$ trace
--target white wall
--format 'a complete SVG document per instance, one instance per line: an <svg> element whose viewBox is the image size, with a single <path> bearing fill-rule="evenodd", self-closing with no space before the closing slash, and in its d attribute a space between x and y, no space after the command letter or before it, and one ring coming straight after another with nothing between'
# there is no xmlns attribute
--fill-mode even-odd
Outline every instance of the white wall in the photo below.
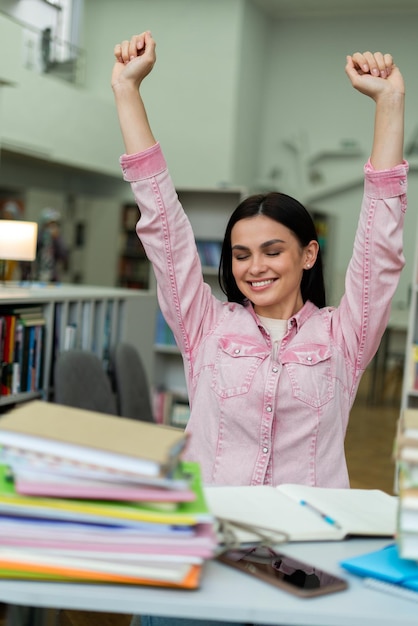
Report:
<svg viewBox="0 0 418 626"><path fill-rule="evenodd" d="M243 6L241 25L240 46L237 67L237 86L235 96L234 158L232 179L236 184L240 184L246 187L253 187L253 182L259 170L259 159L264 123L264 85L268 79L266 59L269 39L273 34L269 21L251 2L245 2Z"/></svg>
<svg viewBox="0 0 418 626"><path fill-rule="evenodd" d="M152 127L157 138L163 143L176 185L215 186L225 182L231 183L235 153L236 97L240 56L241 34L242 0L147 0L119 2L117 11L113 0L102 0L99 12L95 0L85 0L85 46L88 58L103 59L101 64L87 64L87 79L90 89L109 102L113 97L109 86L114 44L145 30L151 30L157 42L157 63L153 72L144 83L143 90Z"/></svg>
<svg viewBox="0 0 418 626"><path fill-rule="evenodd" d="M24 30L10 19L0 14L0 80L10 82L12 86L0 87L2 91L0 116L2 121L1 126L0 147L59 163L115 175L119 173L117 158L122 145L119 138L119 131L113 104L110 100L104 101L93 95L87 90L79 88L48 74L42 74L27 69L23 66L22 59L24 44Z"/></svg>
<svg viewBox="0 0 418 626"><path fill-rule="evenodd" d="M418 55L418 13L413 16L382 16L372 15L354 17L289 20L276 21L274 36L270 40L270 49L266 59L268 80L265 84L263 142L260 158L260 174L265 173L275 163L286 165L289 161L289 152L284 149L282 141L302 131L308 135L310 149L314 151L335 146L343 139L353 139L358 141L367 157L370 146L373 127L373 106L368 100L353 90L344 72L346 55L359 50L375 50L390 51L404 74L408 88L406 118L407 137L418 125L416 106L418 95L418 83L414 60Z"/></svg>

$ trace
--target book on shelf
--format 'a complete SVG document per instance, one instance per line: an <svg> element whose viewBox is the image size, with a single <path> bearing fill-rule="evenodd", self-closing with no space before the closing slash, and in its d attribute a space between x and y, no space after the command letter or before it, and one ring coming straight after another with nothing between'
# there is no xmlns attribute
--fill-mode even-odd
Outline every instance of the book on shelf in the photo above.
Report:
<svg viewBox="0 0 418 626"><path fill-rule="evenodd" d="M146 254L143 245L141 241L134 230L131 232L129 231L123 234L122 247L121 253L123 257L125 255L133 258L146 259Z"/></svg>
<svg viewBox="0 0 418 626"><path fill-rule="evenodd" d="M23 348L21 372L21 391L32 391L40 389L40 380L43 369L44 351L45 319L41 325L36 320L23 322L23 329L22 344Z"/></svg>
<svg viewBox="0 0 418 626"><path fill-rule="evenodd" d="M160 309L158 309L157 314L155 332L155 344L163 346L177 346L174 336L173 332L167 323Z"/></svg>
<svg viewBox="0 0 418 626"><path fill-rule="evenodd" d="M416 391L418 391L418 343L413 343L410 348L409 365L409 372L407 373L409 382L408 385L409 389Z"/></svg>
<svg viewBox="0 0 418 626"><path fill-rule="evenodd" d="M153 389L152 395L152 399L153 413L156 423L163 424L168 424L171 406L172 398L171 393L164 388L160 388Z"/></svg>
<svg viewBox="0 0 418 626"><path fill-rule="evenodd" d="M406 408L402 410L399 420L400 427L401 429L400 433L401 437L403 436L412 438L418 442L418 409Z"/></svg>
<svg viewBox="0 0 418 626"><path fill-rule="evenodd" d="M170 424L177 427L184 428L187 424L189 420L190 416L190 407L189 403L188 398L174 398L171 405L170 418Z"/></svg>
<svg viewBox="0 0 418 626"><path fill-rule="evenodd" d="M397 521L397 543L400 556L404 558L413 558L418 560L418 435L418 409L403 408L398 420L394 449L394 455L396 462L396 473L395 480L399 497L399 509Z"/></svg>
<svg viewBox="0 0 418 626"><path fill-rule="evenodd" d="M395 536L398 505L397 498L379 490L323 488L292 484L282 484L277 487L269 486L205 487L205 495L210 509L215 516L234 524L263 528L268 532L283 533L288 541L337 541L352 536L391 537ZM235 531L237 538L242 545L259 541L258 537L247 530L243 530L238 527Z"/></svg>
<svg viewBox="0 0 418 626"><path fill-rule="evenodd" d="M213 240L200 240L196 240L197 249L202 266L214 268L218 268L220 263L222 245L221 241Z"/></svg>
<svg viewBox="0 0 418 626"><path fill-rule="evenodd" d="M27 305L28 306L17 307L13 306L12 310L13 314L22 319L28 320L30 319L43 320L44 316L43 308L41 306L37 306Z"/></svg>
<svg viewBox="0 0 418 626"><path fill-rule="evenodd" d="M415 537L415 547L414 558L418 560L418 490L402 490L400 496L399 509L397 523L397 539L401 554L406 557L403 551L404 546L404 537L408 537L409 543L408 545L411 546L411 541L412 537ZM408 558L412 558L410 555Z"/></svg>
<svg viewBox="0 0 418 626"><path fill-rule="evenodd" d="M64 333L63 350L66 351L71 350L76 348L77 344L77 325L74 323L68 323L65 328Z"/></svg>
<svg viewBox="0 0 418 626"><path fill-rule="evenodd" d="M131 231L135 231L136 225L140 217L139 207L135 204L128 204L123 206L122 217L122 225L125 230Z"/></svg>
<svg viewBox="0 0 418 626"><path fill-rule="evenodd" d="M46 325L39 325L36 330L36 341L35 364L35 390L40 391L43 386L44 371L45 363L45 347Z"/></svg>
<svg viewBox="0 0 418 626"><path fill-rule="evenodd" d="M6 325L4 317L0 315L0 395L2 395L2 385L3 373L4 363L3 359L5 339L5 329Z"/></svg>
<svg viewBox="0 0 418 626"><path fill-rule="evenodd" d="M414 530L410 532L406 529L402 527L402 522L401 522L397 537L397 543L399 554L403 558L413 560L418 562L418 530L415 517L413 524Z"/></svg>
<svg viewBox="0 0 418 626"><path fill-rule="evenodd" d="M156 388L153 393L153 413L157 423L169 425L184 428L187 423L190 416L190 409L187 390L176 389Z"/></svg>
<svg viewBox="0 0 418 626"><path fill-rule="evenodd" d="M404 489L413 488L418 488L418 463L406 461L401 458L398 458L396 467L398 482Z"/></svg>
<svg viewBox="0 0 418 626"><path fill-rule="evenodd" d="M15 337L16 316L11 313L6 313L2 315L4 321L3 332L4 336L2 348L2 358L1 395L10 395L12 392L13 366L14 357Z"/></svg>
<svg viewBox="0 0 418 626"><path fill-rule="evenodd" d="M11 393L14 394L20 393L21 389L21 381L23 361L23 350L24 328L22 322L18 319L16 324L15 335L14 360L13 367L12 382L12 386Z"/></svg>
<svg viewBox="0 0 418 626"><path fill-rule="evenodd" d="M403 461L418 462L418 409L408 408L403 408L398 419L394 453L397 460Z"/></svg>

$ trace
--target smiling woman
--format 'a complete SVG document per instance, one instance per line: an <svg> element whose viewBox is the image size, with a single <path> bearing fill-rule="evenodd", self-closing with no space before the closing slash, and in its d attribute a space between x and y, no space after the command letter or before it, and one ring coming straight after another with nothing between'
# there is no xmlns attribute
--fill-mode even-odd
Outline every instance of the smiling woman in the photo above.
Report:
<svg viewBox="0 0 418 626"><path fill-rule="evenodd" d="M338 307L326 307L320 243L310 213L295 199L278 192L252 196L243 201L232 214L226 229L220 264L220 282L228 301L219 301L204 282L194 235L174 188L161 148L153 136L140 92L143 79L152 71L156 60L154 39L148 31L115 45L112 84L126 152L120 159L124 178L130 185L142 213L136 229L154 269L158 284L160 308L172 330L184 360L191 410L187 431L190 435L184 457L199 462L205 484L255 485L291 482L324 487L349 487L349 479L344 450L345 432L360 380L378 347L390 312L391 300L403 268L402 233L405 209L407 164L403 161L404 81L390 54L359 52L347 57L345 71L352 86L375 103L374 136L371 157L365 168L365 190L353 253L346 275L346 290Z"/></svg>

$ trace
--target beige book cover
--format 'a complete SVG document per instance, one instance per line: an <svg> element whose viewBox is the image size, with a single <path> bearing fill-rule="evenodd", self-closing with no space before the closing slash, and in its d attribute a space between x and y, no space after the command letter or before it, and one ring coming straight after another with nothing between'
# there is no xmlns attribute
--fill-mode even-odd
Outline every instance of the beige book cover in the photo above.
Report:
<svg viewBox="0 0 418 626"><path fill-rule="evenodd" d="M39 400L34 400L11 410L0 417L0 446L41 455L50 455L80 464L85 464L144 475L155 476L164 475L176 466L187 439L186 434L182 431L172 427L80 409Z"/></svg>

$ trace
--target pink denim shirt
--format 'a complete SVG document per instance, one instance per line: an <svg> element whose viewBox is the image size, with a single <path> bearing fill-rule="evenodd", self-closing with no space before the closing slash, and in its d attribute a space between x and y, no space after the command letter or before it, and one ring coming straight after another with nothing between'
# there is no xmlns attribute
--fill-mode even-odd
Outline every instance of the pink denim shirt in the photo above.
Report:
<svg viewBox="0 0 418 626"><path fill-rule="evenodd" d="M344 441L349 415L362 374L376 352L390 314L390 305L404 263L402 235L406 202L408 163L404 163L390 170L375 171L369 162L365 167L365 189L353 253L346 275L345 293L338 307L318 308L309 301L291 318L277 354L272 350L270 337L251 306L223 302L213 296L209 287L204 281L190 223L179 202L158 142L146 151L132 155L123 155L120 160L125 181L130 182L141 213L136 229L155 271L161 309L174 334L183 357L191 409L187 431L190 436L184 457L200 463L205 484L232 485L276 485L290 482L323 487L350 487L344 451Z"/></svg>

